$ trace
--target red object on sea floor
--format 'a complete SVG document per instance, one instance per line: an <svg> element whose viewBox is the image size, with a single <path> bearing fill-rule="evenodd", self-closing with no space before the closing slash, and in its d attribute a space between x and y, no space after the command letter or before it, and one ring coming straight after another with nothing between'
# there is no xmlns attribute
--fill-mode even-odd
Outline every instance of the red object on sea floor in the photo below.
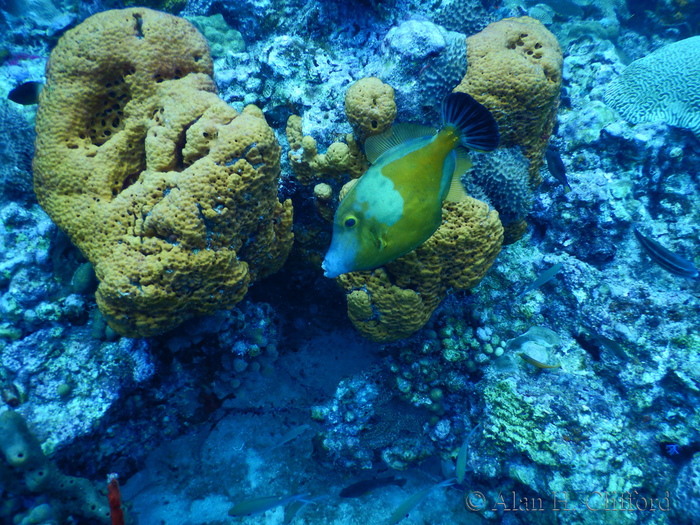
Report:
<svg viewBox="0 0 700 525"><path fill-rule="evenodd" d="M121 505L121 497L118 480L116 476L111 476L108 485L108 498L110 510L111 522L112 525L125 525L124 514Z"/></svg>

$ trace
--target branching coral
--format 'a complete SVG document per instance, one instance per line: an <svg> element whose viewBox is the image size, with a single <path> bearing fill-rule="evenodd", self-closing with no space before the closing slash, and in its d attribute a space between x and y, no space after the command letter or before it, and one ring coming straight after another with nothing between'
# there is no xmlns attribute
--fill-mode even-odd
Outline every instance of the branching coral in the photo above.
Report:
<svg viewBox="0 0 700 525"><path fill-rule="evenodd" d="M6 486L16 485L19 489L35 495L42 494L49 502L34 507L40 511L36 514L47 515L55 519L60 518L60 522L66 522L71 515L83 517L90 523L107 525L110 521L110 514L106 499L88 479L68 476L59 471L56 465L45 456L37 439L29 430L23 417L17 411L7 410L0 415L0 451L4 457L0 457L0 482ZM11 468L7 469L5 463Z"/></svg>

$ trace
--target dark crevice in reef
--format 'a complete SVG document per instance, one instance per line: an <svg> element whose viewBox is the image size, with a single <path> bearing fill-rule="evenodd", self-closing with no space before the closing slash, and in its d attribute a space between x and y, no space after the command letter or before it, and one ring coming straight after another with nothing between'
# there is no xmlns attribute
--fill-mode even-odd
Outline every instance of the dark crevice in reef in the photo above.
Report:
<svg viewBox="0 0 700 525"><path fill-rule="evenodd" d="M143 20L140 14L136 12L133 16L135 23L135 29L136 35L139 39L144 37L143 28Z"/></svg>

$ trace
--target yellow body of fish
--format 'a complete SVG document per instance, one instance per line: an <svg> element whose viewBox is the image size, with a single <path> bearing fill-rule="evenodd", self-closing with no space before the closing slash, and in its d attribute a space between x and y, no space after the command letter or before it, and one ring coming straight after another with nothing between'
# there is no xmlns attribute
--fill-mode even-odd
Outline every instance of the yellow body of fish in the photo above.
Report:
<svg viewBox="0 0 700 525"><path fill-rule="evenodd" d="M332 242L323 264L326 276L333 277L352 271L369 270L383 265L415 249L432 235L441 223L442 202L446 199L459 200L465 196L460 181L461 175L472 166L464 146L485 151L494 149L498 143L497 125L488 111L466 94L458 93L448 96L443 106L443 126L438 132L421 126L407 125L396 126L384 134L369 138L365 145L368 158L373 164L348 193L339 205L334 218Z"/></svg>

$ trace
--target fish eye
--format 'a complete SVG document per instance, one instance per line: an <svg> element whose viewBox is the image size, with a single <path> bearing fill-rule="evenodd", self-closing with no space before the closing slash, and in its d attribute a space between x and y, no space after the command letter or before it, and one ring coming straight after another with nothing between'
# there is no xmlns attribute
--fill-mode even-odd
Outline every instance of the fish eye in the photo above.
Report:
<svg viewBox="0 0 700 525"><path fill-rule="evenodd" d="M352 228L356 223L356 219L353 217L348 217L345 221L345 227L350 228Z"/></svg>

